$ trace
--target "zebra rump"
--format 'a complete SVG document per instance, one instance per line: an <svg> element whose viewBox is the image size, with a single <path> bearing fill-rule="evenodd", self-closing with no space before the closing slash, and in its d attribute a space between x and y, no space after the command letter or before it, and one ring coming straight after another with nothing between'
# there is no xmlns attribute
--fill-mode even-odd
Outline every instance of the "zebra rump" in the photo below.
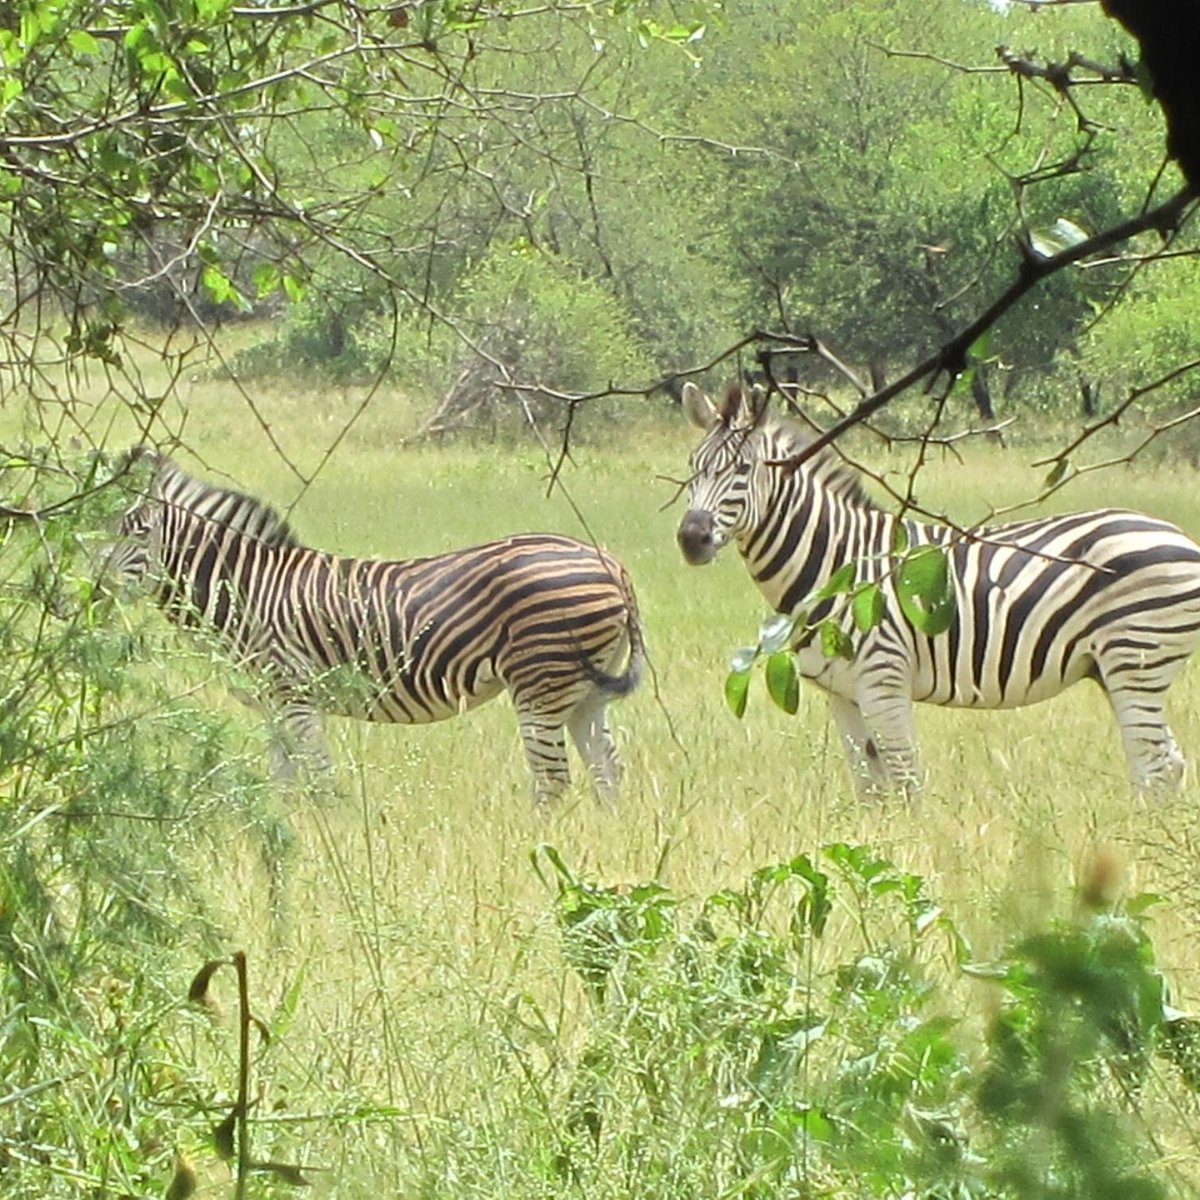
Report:
<svg viewBox="0 0 1200 1200"><path fill-rule="evenodd" d="M752 577L771 606L782 613L837 619L852 656L828 658L808 631L793 646L800 674L827 691L859 794L915 789L921 783L913 726L912 702L985 708L1017 707L1047 699L1085 677L1101 684L1119 725L1131 779L1138 789L1180 785L1185 765L1164 715L1164 693L1200 640L1200 546L1173 524L1136 512L1110 508L965 530L898 517L872 502L856 473L831 449L797 461L813 438L798 422L767 413L764 395L732 389L718 405L690 383L683 388L684 411L705 436L692 455L688 507L676 536L687 562L708 563L729 541L736 544ZM944 634L924 635L905 618L894 587L895 545L940 545L946 553L956 600L954 618ZM842 564L855 563L857 582L877 584L885 602L883 621L865 632L857 628L849 604L812 606L813 596Z"/></svg>
<svg viewBox="0 0 1200 1200"><path fill-rule="evenodd" d="M602 796L616 795L621 768L605 712L609 700L633 692L644 670L645 649L634 591L624 567L604 550L562 535L525 533L436 556L394 561L342 557L304 546L276 511L249 495L196 479L168 458L140 449L132 453L152 469L151 485L124 515L107 570L128 581L142 583L174 623L208 630L234 662L262 680L262 700L273 716L272 756L278 772L290 771L298 750L325 765L322 712L387 723L418 724L449 719L508 690L512 698L538 802L556 799L570 782L564 735L569 733Z"/></svg>

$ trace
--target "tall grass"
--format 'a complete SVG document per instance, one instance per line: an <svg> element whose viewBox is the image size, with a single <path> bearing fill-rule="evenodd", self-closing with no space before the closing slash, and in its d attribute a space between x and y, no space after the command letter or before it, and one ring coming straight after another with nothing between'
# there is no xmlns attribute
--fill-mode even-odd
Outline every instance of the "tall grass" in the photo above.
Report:
<svg viewBox="0 0 1200 1200"><path fill-rule="evenodd" d="M1083 686L1039 708L997 714L920 710L917 724L931 784L920 803L863 805L853 799L821 694L806 689L796 718L774 711L760 691L740 724L724 708L720 686L730 651L751 637L764 613L736 554L700 571L683 565L672 538L681 509L668 479L685 475L690 436L682 422L591 423L551 490L547 456L536 446L401 447L408 422L400 402L368 407L308 488L262 441L264 424L296 465L310 473L359 400L302 393L261 398L253 413L223 386L198 381L186 397L186 463L287 508L303 540L340 553L400 557L434 553L519 529L555 530L599 540L627 564L637 587L654 670L645 688L611 710L628 772L619 805L600 807L581 782L555 812L534 813L512 710L505 699L445 724L416 729L333 722L336 795L275 788L269 804L284 839L282 875L267 869L261 838L231 818L213 841L189 846L189 864L226 950L247 951L255 1009L273 1035L256 1060L255 1141L264 1157L303 1164L319 1195L552 1196L694 1195L707 1169L715 1194L843 1194L845 1175L780 1181L721 1167L722 1097L711 1092L711 1137L654 1125L642 1110L648 1092L614 1090L592 1157L561 1158L585 1068L621 1051L651 1053L641 1032L603 1016L564 954L553 875L530 861L538 845L551 844L576 878L601 891L659 884L688 932L704 898L744 889L756 870L837 844L869 847L938 903L977 962L1002 956L1018 932L1078 917L1077 887L1098 856L1119 865L1119 895L1162 894L1148 927L1174 1006L1187 1010L1199 990L1196 768L1178 799L1146 801L1130 796L1115 727L1101 695ZM214 1194L228 1175L208 1137L234 1087L234 1030L161 1006L152 1022L172 1084L160 1084L152 1144L140 1152L165 1181L178 1151ZM1032 450L977 447L933 460L920 480L921 502L967 522L1037 489ZM1130 1104L1174 1194L1195 1183L1200 1131L1193 1100L1170 1067L1157 1066ZM1158 463L1087 477L1053 501L1058 508L1118 503L1168 516L1200 535L1200 498L1185 472ZM993 985L962 974L948 941L923 944L916 976L936 987L931 1009L959 1024L952 1038L965 1065L982 1061L979 1038L999 1002ZM231 753L255 757L263 745L256 718L227 697L222 667L188 651L184 636L149 618L149 669L202 684L195 704L228 719ZM799 978L817 1001L840 968L865 950L850 888L835 892L831 932L806 943ZM1200 768L1200 671L1191 667L1172 691L1170 713L1183 750ZM175 960L155 967L162 990L180 997L214 943L183 935ZM39 1168L0 1164L24 1195L70 1194L70 1180ZM625 989L668 1042L674 1035L657 978ZM908 462L865 448L877 467L903 472ZM1119 1100L1119 1080L1098 1090ZM764 931L784 919L765 911ZM93 428L113 429L101 410Z"/></svg>

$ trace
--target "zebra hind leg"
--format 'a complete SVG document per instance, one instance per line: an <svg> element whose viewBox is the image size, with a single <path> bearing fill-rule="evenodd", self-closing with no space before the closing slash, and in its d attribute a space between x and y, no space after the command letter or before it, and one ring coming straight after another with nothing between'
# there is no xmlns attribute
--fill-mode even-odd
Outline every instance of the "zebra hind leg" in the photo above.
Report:
<svg viewBox="0 0 1200 1200"><path fill-rule="evenodd" d="M878 799L888 793L889 778L857 704L840 696L831 695L831 711L840 734L855 791L860 800Z"/></svg>
<svg viewBox="0 0 1200 1200"><path fill-rule="evenodd" d="M527 762L533 778L533 799L538 807L548 806L560 798L569 785L570 775L566 752L564 729L560 719L557 723L551 718L518 709L519 726Z"/></svg>
<svg viewBox="0 0 1200 1200"><path fill-rule="evenodd" d="M882 777L886 791L908 798L917 796L922 788L923 778L916 746L912 702L907 695L889 692L882 695L869 697L857 707L861 721L868 735L863 751L869 759L872 776Z"/></svg>
<svg viewBox="0 0 1200 1200"><path fill-rule="evenodd" d="M573 742L588 768L597 794L601 800L612 801L617 798L622 773L622 769L616 745L606 720L606 696L602 694L581 703L569 717L567 727Z"/></svg>

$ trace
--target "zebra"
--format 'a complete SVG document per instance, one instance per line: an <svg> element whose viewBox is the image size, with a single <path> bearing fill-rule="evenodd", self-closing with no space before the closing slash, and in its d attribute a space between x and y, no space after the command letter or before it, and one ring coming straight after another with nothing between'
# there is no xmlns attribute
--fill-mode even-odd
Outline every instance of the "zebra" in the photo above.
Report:
<svg viewBox="0 0 1200 1200"><path fill-rule="evenodd" d="M564 731L570 734L602 799L616 798L622 769L605 711L610 700L633 692L648 660L631 578L615 557L598 547L557 534L521 533L450 553L398 561L341 557L302 545L276 510L249 495L194 478L169 458L139 447L131 456L151 463L152 481L121 518L119 538L110 549L105 569L123 585L142 585L175 624L207 630L233 661L263 683L261 698L272 719L271 758L277 774L292 774L300 746L307 761L327 770L322 712L380 722L423 724L450 718L508 691L514 705L536 802L543 806L560 797L570 782Z"/></svg>
<svg viewBox="0 0 1200 1200"><path fill-rule="evenodd" d="M1164 716L1164 693L1200 640L1200 546L1172 524L1139 513L1108 508L962 531L893 515L871 501L858 474L831 450L819 452L791 470L780 467L810 445L814 437L795 420L768 413L762 391L747 395L735 386L716 404L690 381L681 394L685 414L705 434L692 456L687 508L676 534L683 555L690 565L707 564L728 541L736 543L751 575L772 608L785 615L803 612L822 585L846 562L856 563L857 580L877 582L885 602L882 622L863 633L849 613L823 598L794 636L798 673L827 692L858 795L918 791L923 780L914 739L913 702L990 709L1024 706L1049 698L1085 677L1097 681L1105 692L1118 722L1131 780L1138 792L1181 785L1185 763ZM946 632L932 637L918 632L901 612L891 572L899 530L910 545L944 547L957 605ZM837 620L849 641L850 657L826 657L811 630L814 617Z"/></svg>

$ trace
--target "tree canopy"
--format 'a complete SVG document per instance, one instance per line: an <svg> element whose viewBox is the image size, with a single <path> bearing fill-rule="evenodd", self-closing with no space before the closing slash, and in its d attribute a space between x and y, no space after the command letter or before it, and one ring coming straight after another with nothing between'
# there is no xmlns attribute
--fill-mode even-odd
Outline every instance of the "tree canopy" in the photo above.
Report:
<svg viewBox="0 0 1200 1200"><path fill-rule="evenodd" d="M388 377L425 398L431 426L445 427L520 393L562 398L651 388L743 344L748 330L781 332L793 374L820 382L828 360L794 356L813 337L875 384L895 380L971 323L1029 262L1050 259L1179 191L1178 161L1191 163L1189 110L1153 22L1105 7L1147 41L1147 54L1095 5L999 4L946 0L918 8L886 0L837 5L756 0L729 12L722 5L401 3L385 5L35 2L9 4L0 37L4 73L0 167L5 307L0 322L10 393L60 399L46 363L99 362L128 399L152 400L120 351L135 321L203 330L240 317L269 317L259 352L233 366L240 378L309 363L335 379ZM1171 231L1154 225L1063 270L1038 270L1037 300L1006 309L974 365L976 402L993 405L985 377L1030 406L1076 405L1078 387L1139 381L1176 363L1197 281L1192 257L1153 267Z"/></svg>

